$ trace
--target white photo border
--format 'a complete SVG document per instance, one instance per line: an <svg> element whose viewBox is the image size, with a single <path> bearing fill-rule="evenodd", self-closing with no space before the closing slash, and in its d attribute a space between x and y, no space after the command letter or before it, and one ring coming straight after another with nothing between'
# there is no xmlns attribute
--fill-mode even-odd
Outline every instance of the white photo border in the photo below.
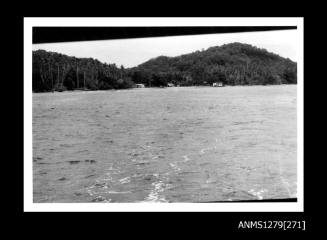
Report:
<svg viewBox="0 0 327 240"><path fill-rule="evenodd" d="M87 18L39 18L25 17L24 20L24 196L24 212L123 212L304 212L304 167L303 144L303 93L304 69L303 60L304 40L303 18L196 18ZM295 44L298 58L297 67L297 174L297 202L245 202L217 203L33 203L33 194L32 127L32 27L46 27L45 26L76 27L81 26L85 27L98 26L108 27L115 26L184 26L297 26L298 41Z"/></svg>

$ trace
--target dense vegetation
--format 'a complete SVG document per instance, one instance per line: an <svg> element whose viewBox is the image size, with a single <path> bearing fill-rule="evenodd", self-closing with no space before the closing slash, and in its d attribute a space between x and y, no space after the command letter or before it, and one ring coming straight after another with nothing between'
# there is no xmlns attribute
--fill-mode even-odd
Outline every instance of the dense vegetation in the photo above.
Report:
<svg viewBox="0 0 327 240"><path fill-rule="evenodd" d="M176 57L169 57L161 56L150 60L136 67L129 69L124 69L123 65L119 68L114 64L104 64L92 58L79 58L71 57L57 53L40 50L33 52L33 91L40 91L84 89L89 89L93 90L102 89L115 89L130 88L134 86L134 83L142 83L148 86L165 86L170 82L181 86L204 85L212 84L214 82L221 81L225 84L230 85L255 85L278 84L293 84L297 83L297 66L295 62L251 45L238 43L232 43L217 47L212 47L205 50L183 55Z"/></svg>
<svg viewBox="0 0 327 240"><path fill-rule="evenodd" d="M33 91L38 92L56 90L60 91L64 90L83 89L97 90L98 89L114 89L129 88L133 86L133 83L127 75L127 71L123 67L119 68L114 64L104 64L92 58L77 58L57 53L49 52L42 50L33 51Z"/></svg>

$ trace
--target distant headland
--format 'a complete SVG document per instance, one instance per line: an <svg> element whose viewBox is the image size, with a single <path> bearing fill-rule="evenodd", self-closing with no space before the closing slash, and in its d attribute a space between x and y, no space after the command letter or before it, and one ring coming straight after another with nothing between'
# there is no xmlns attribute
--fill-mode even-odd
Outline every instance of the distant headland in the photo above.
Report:
<svg viewBox="0 0 327 240"><path fill-rule="evenodd" d="M126 89L136 87L141 84L147 87L174 86L201 86L212 85L217 82L227 85L262 85L293 84L297 84L297 63L273 53L267 51L248 44L238 43L231 43L220 46L212 47L205 50L199 51L175 57L160 56L143 63L136 67L130 68L119 67L114 64L106 64L92 58L78 58L65 55L58 53L41 50L33 51L33 92L65 91L66 90L93 90Z"/></svg>

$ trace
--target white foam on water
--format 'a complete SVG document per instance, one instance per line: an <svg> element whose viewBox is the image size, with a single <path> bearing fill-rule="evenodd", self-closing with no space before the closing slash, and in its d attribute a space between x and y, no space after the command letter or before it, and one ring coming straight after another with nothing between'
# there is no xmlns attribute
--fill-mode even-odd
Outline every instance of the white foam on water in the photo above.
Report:
<svg viewBox="0 0 327 240"><path fill-rule="evenodd" d="M113 168L113 166L111 166L106 170L111 171L115 171L119 169Z"/></svg>
<svg viewBox="0 0 327 240"><path fill-rule="evenodd" d="M102 181L108 181L113 182L113 178L110 176L103 178Z"/></svg>
<svg viewBox="0 0 327 240"><path fill-rule="evenodd" d="M106 193L111 194L124 194L131 193L131 191L109 191Z"/></svg>
<svg viewBox="0 0 327 240"><path fill-rule="evenodd" d="M186 155L183 156L184 160L183 162L191 161L190 160L190 158Z"/></svg>
<svg viewBox="0 0 327 240"><path fill-rule="evenodd" d="M122 173L122 171L116 168L113 168L112 166L106 170L110 172L107 172L106 175L107 175L110 176L108 175L118 174Z"/></svg>
<svg viewBox="0 0 327 240"><path fill-rule="evenodd" d="M95 198L97 198L101 199L101 202L105 202L106 203L111 202L111 199L108 199L100 195Z"/></svg>
<svg viewBox="0 0 327 240"><path fill-rule="evenodd" d="M289 197L293 196L292 195L292 193L291 193L289 184L285 179L283 176L282 172L280 158L279 160L279 173L280 179L283 184L283 185L287 192Z"/></svg>
<svg viewBox="0 0 327 240"><path fill-rule="evenodd" d="M280 177L280 178L285 188L288 193L289 197L293 196L292 195L292 193L291 193L289 184L282 176L281 174Z"/></svg>
<svg viewBox="0 0 327 240"><path fill-rule="evenodd" d="M163 192L168 185L164 183L161 181L156 181L158 182L153 182L152 185L154 188L145 199L143 202L154 202L152 203L161 202L169 202L163 197L165 196L160 196L160 192Z"/></svg>
<svg viewBox="0 0 327 240"><path fill-rule="evenodd" d="M92 190L88 189L87 188L87 193L91 196L95 195L94 194L94 192Z"/></svg>
<svg viewBox="0 0 327 240"><path fill-rule="evenodd" d="M126 177L121 179L118 181L122 184L129 183L131 181L130 178L131 177Z"/></svg>
<svg viewBox="0 0 327 240"><path fill-rule="evenodd" d="M263 193L264 193L268 190L263 189L258 191L256 191L253 189L252 189L249 191L247 192L249 193L254 196L255 196L260 200L264 199L263 198Z"/></svg>
<svg viewBox="0 0 327 240"><path fill-rule="evenodd" d="M132 163L133 162L137 164L147 164L152 162L150 161L142 160L132 159Z"/></svg>
<svg viewBox="0 0 327 240"><path fill-rule="evenodd" d="M176 163L169 163L170 166L176 171L181 171L181 168L178 167Z"/></svg>
<svg viewBox="0 0 327 240"><path fill-rule="evenodd" d="M148 150L146 149L150 148L152 147L150 145L144 145L139 147L143 148L141 149Z"/></svg>
<svg viewBox="0 0 327 240"><path fill-rule="evenodd" d="M217 181L211 178L209 178L206 180L206 184L214 183Z"/></svg>
<svg viewBox="0 0 327 240"><path fill-rule="evenodd" d="M158 175L160 174L156 173L152 175L155 176L157 178L160 176Z"/></svg>
<svg viewBox="0 0 327 240"><path fill-rule="evenodd" d="M204 154L207 149L201 149L200 152L200 154Z"/></svg>
<svg viewBox="0 0 327 240"><path fill-rule="evenodd" d="M203 154L207 151L209 151L213 149L217 149L217 147L215 144L213 147L209 147L201 149L199 152L201 154Z"/></svg>
<svg viewBox="0 0 327 240"><path fill-rule="evenodd" d="M295 190L291 195L292 198L296 198L297 196L297 182L292 183L295 185L294 191Z"/></svg>

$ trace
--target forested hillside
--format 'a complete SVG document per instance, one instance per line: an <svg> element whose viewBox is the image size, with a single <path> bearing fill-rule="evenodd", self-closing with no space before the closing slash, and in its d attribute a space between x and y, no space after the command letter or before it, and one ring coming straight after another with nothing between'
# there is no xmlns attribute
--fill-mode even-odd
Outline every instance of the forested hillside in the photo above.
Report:
<svg viewBox="0 0 327 240"><path fill-rule="evenodd" d="M166 86L168 82L183 86L191 86L210 85L214 82L221 81L228 85L255 85L278 84L293 84L297 83L297 64L289 59L283 58L264 49L260 49L247 44L236 43L232 43L216 47L212 47L202 51L198 51L176 57L171 57L159 56L131 69L126 69L122 66L118 68L115 64L104 64L92 58L79 58L71 57L57 53L47 52L43 50L33 51L33 91L38 92L40 91L84 89L89 89L93 90L102 89L116 89L129 88L133 87L135 83L143 83L147 86L155 87L158 86Z"/></svg>
<svg viewBox="0 0 327 240"><path fill-rule="evenodd" d="M105 89L114 89L131 88L134 84L128 76L128 72L122 66L119 68L114 64L104 64L92 58L77 58L57 53L44 51L44 50L33 51L33 91L37 92L54 90L58 91L78 89L90 90Z"/></svg>
<svg viewBox="0 0 327 240"><path fill-rule="evenodd" d="M198 85L211 84L217 81L221 81L229 85L249 85L282 84L289 84L297 82L296 63L269 52L264 49L260 49L247 44L233 43L217 47L212 47L204 51L197 51L193 53L175 57L169 57L161 56L150 60L132 69L133 74L133 78L146 84L152 83L155 85L165 85L166 81L182 85Z"/></svg>

